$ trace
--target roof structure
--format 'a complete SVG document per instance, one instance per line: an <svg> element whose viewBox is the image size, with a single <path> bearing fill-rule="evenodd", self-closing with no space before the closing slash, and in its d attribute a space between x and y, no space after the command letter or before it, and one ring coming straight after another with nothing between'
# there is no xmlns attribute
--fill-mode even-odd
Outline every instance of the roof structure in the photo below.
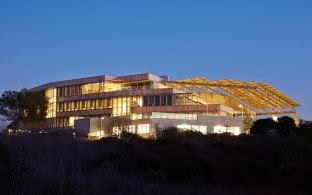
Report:
<svg viewBox="0 0 312 195"><path fill-rule="evenodd" d="M220 94L224 95L230 98L235 99L238 103L243 105L254 111L258 115L270 115L281 114L296 113L295 107L301 106L300 104L276 89L267 83L260 83L253 81L245 82L238 80L225 79L223 80L215 80L211 81L203 77L195 77L181 80L173 81L167 81L163 82L163 84L177 89L184 92L189 93L193 93Z"/></svg>

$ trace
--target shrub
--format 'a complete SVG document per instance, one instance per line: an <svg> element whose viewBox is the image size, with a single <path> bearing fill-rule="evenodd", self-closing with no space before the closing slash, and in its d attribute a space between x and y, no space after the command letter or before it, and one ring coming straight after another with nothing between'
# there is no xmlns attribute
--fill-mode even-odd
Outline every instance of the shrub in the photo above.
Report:
<svg viewBox="0 0 312 195"><path fill-rule="evenodd" d="M278 121L276 131L277 134L282 137L287 137L294 136L296 128L296 126L295 122L293 118L287 116L283 116L283 117L278 118Z"/></svg>
<svg viewBox="0 0 312 195"><path fill-rule="evenodd" d="M131 133L127 131L121 131L120 138L122 141L127 142L131 141L138 142L139 142L146 140L137 134Z"/></svg>
<svg viewBox="0 0 312 195"><path fill-rule="evenodd" d="M310 136L311 138L312 134L312 124L308 124L302 123L304 124L300 124L299 127L298 127L296 132L298 136Z"/></svg>
<svg viewBox="0 0 312 195"><path fill-rule="evenodd" d="M273 119L269 118L265 119L260 119L254 122L253 125L250 130L250 134L253 135L258 135L271 134L276 131L277 124Z"/></svg>
<svg viewBox="0 0 312 195"><path fill-rule="evenodd" d="M1 141L0 142L0 191L4 194L8 193L8 191L7 191L9 186L12 173L11 168L12 170L11 163L11 156L9 151L8 148L3 145Z"/></svg>
<svg viewBox="0 0 312 195"><path fill-rule="evenodd" d="M179 132L178 128L173 126L168 126L170 127L167 127L161 130L160 138L176 138L178 136L178 132Z"/></svg>

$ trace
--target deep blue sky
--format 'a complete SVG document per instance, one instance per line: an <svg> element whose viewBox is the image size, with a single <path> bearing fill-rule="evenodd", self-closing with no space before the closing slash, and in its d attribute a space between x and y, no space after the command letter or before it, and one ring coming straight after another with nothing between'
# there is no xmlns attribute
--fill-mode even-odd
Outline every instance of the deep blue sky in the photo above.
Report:
<svg viewBox="0 0 312 195"><path fill-rule="evenodd" d="M301 119L312 120L312 91L310 87L312 67L312 1L293 0L229 1L164 0L150 1L91 1L56 1L30 1L1 0L0 5L0 93L8 89L19 90L23 87L31 87L53 81L106 74L111 75L120 75L147 72L162 75L169 74L171 79L177 79L196 76L206 76L209 80L227 78L238 79L247 81L252 80L269 83L302 104L298 110Z"/></svg>

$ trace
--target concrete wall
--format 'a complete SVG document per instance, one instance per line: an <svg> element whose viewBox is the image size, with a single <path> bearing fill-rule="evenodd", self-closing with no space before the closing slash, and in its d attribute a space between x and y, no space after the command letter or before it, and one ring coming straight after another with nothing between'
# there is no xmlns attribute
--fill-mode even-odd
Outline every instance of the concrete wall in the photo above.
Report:
<svg viewBox="0 0 312 195"><path fill-rule="evenodd" d="M100 124L101 122L99 118L89 118L85 119L79 119L74 121L74 129L78 132L84 135L88 136L89 133L93 133L99 131L100 129Z"/></svg>
<svg viewBox="0 0 312 195"><path fill-rule="evenodd" d="M84 135L88 135L90 131L90 119L78 119L80 120L75 120L74 123L74 129L78 132Z"/></svg>

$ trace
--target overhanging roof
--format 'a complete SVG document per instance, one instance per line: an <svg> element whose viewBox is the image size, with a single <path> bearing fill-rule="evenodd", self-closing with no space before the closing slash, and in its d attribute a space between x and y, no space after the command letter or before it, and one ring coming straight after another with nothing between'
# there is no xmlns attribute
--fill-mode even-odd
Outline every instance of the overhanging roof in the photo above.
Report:
<svg viewBox="0 0 312 195"><path fill-rule="evenodd" d="M295 113L295 108L301 105L267 83L260 83L252 81L248 82L244 82L239 80L233 80L229 79L217 80L211 81L203 77L195 77L181 80L173 81L167 81L162 83L168 86L172 87L184 92L196 93L219 94L225 95L236 100L239 103L255 111L258 115Z"/></svg>

